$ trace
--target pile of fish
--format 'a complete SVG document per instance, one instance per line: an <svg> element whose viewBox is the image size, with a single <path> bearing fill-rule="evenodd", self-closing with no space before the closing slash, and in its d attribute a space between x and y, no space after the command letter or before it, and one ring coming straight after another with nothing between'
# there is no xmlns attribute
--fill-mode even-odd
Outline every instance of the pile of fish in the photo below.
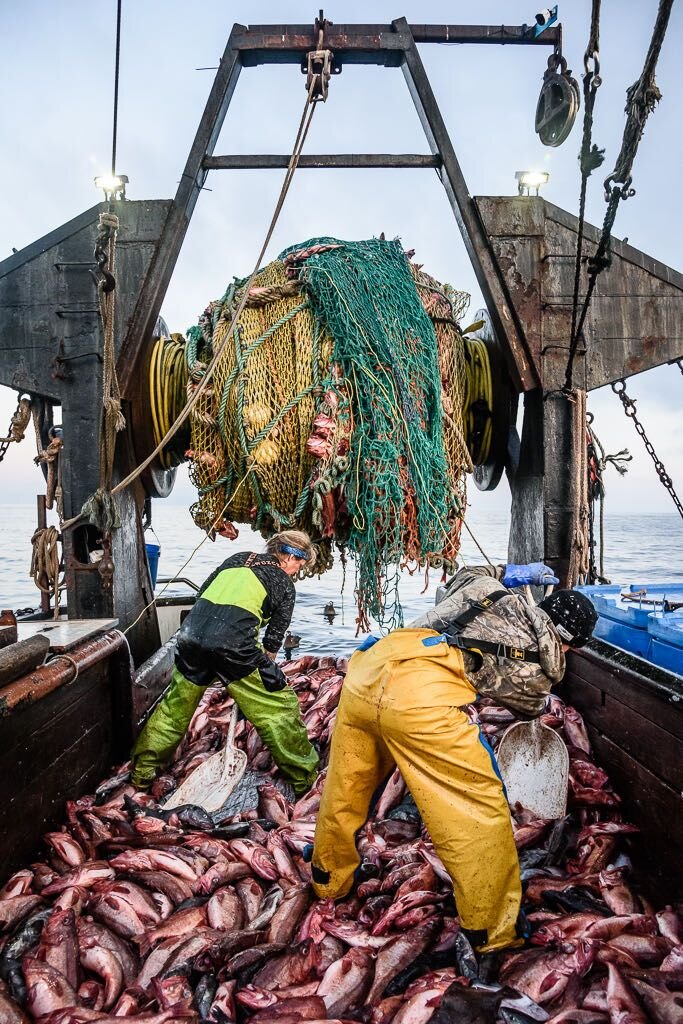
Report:
<svg viewBox="0 0 683 1024"><path fill-rule="evenodd" d="M398 771L390 777L357 841L365 872L352 895L337 903L315 900L302 850L313 838L324 772L308 794L291 804L280 791L267 751L250 725L242 723L238 739L253 766L274 775L260 787L258 806L231 817L190 806L165 811L160 801L223 742L231 717L231 700L219 689L206 692L173 766L147 795L134 792L124 768L90 796L67 802L65 826L44 836L44 859L16 872L0 890L0 1024L81 1024L130 1018L138 1024L195 1021L223 1024L293 1024L326 1020L386 1024L481 1022L576 1024L679 1024L683 1018L683 919L670 906L657 913L633 888L627 849L635 828L622 820L619 798L604 771L595 764L579 713L555 698L543 721L563 734L571 757L569 815L558 822L540 821L518 806L513 815L532 942L487 964L478 963L459 925L450 882ZM284 666L324 765L346 666L344 659L304 657ZM468 711L494 746L514 716L485 699Z"/></svg>

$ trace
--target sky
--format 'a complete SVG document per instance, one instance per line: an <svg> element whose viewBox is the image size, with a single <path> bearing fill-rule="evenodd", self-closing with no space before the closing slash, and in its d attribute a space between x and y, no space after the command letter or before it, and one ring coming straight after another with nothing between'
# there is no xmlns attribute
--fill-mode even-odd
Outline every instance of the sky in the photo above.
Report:
<svg viewBox="0 0 683 1024"><path fill-rule="evenodd" d="M26 0L0 3L0 259L28 244L99 201L92 178L107 170L110 161L116 0ZM299 1L123 0L117 171L128 174L130 199L173 196L215 74L197 69L217 65L233 23L311 23L319 9ZM578 209L581 114L567 142L558 149L544 149L533 130L535 107L549 48L422 46L422 56L472 195L507 195L516 193L515 170L533 168L551 172L544 197L572 213ZM347 238L398 236L432 275L472 294L471 313L483 303L443 188L432 171L302 171L298 170L267 255L270 259L291 243L324 233ZM250 272L269 222L282 179L281 171L212 172L198 203L162 311L172 331L185 331L234 276ZM635 197L620 206L614 234L678 270L682 221L678 191L683 155L680 115L683 92L683 5L675 5L656 74L664 99L649 120L634 168ZM328 102L317 110L306 146L308 152L428 152L428 148L400 70L348 67L332 81ZM600 66L603 82L596 103L594 141L606 149L605 174L597 172L589 183L587 220L600 224L605 211L601 184L620 148L625 90L639 76L657 11L657 0L607 0L602 6ZM302 109L305 80L295 65L243 70L215 153L290 152ZM627 477L607 474L608 510L639 513L675 511L638 437L609 388L588 396L597 431L608 453L628 446L634 457ZM387 2L331 0L324 14L334 22L388 23L400 15L416 23L532 23L537 9L517 0ZM676 367L663 367L631 379L628 388L658 454L683 494L682 377ZM32 503L41 482L29 440L11 447L0 471L0 503ZM567 0L559 6L568 65L580 77L590 21L590 0ZM470 488L472 507L479 516L509 507L509 491L504 481L494 493L481 494ZM0 387L0 435L17 403L13 392ZM187 505L193 499L190 485L182 475L170 500Z"/></svg>

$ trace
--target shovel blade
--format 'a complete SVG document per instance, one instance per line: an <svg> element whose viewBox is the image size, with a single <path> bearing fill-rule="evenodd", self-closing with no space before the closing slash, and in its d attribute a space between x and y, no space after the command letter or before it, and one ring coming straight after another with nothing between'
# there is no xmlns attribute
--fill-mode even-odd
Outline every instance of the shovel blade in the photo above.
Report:
<svg viewBox="0 0 683 1024"><path fill-rule="evenodd" d="M247 764L246 754L227 743L220 751L212 755L194 770L164 804L164 809L171 809L186 804L193 804L203 807L208 813L220 809L241 779Z"/></svg>
<svg viewBox="0 0 683 1024"><path fill-rule="evenodd" d="M569 756L565 743L558 734L538 721L515 723L504 733L496 752L497 761L507 792L508 800L511 806L518 803L541 818L552 820L563 817L566 812L568 785Z"/></svg>

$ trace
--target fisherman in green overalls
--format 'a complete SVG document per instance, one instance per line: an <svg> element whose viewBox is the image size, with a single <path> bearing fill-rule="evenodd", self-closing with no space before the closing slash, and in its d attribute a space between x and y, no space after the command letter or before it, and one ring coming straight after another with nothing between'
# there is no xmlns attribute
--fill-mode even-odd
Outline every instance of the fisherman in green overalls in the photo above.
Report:
<svg viewBox="0 0 683 1024"><path fill-rule="evenodd" d="M289 778L297 795L306 792L316 779L319 757L308 739L296 696L274 660L291 621L295 600L293 577L315 556L309 536L302 531L283 531L268 540L265 553L246 552L233 555L209 576L198 593L197 601L178 632L174 671L169 688L137 738L132 753L132 783L142 790L150 785L159 769L169 763L187 729L203 692L217 678L223 682L244 716L253 724L281 771ZM259 640L259 630L266 625L262 646Z"/></svg>

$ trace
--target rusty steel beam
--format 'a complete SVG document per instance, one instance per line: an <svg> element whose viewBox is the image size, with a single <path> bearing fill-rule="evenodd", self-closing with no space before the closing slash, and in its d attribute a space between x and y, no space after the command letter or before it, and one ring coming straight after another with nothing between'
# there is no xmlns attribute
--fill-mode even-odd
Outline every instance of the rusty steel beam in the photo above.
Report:
<svg viewBox="0 0 683 1024"><path fill-rule="evenodd" d="M134 380L137 359L144 339L150 338L175 267L193 211L208 174L203 165L206 157L212 155L239 77L242 65L239 54L234 44L237 37L246 30L243 25L234 24L199 125L166 222L128 327L117 363L118 378L122 394L127 398Z"/></svg>
<svg viewBox="0 0 683 1024"><path fill-rule="evenodd" d="M440 157L429 154L331 154L309 155L302 154L297 165L299 169L356 168L364 169L395 168L420 169L424 168L437 169L442 165ZM291 159L290 155L280 154L261 154L247 155L237 154L207 157L202 164L205 170L227 169L234 170L259 169L283 169L288 167Z"/></svg>
<svg viewBox="0 0 683 1024"><path fill-rule="evenodd" d="M497 336L503 347L511 377L518 390L526 391L539 385L539 375L498 263L494 257L488 237L475 202L470 194L447 129L420 56L406 20L399 19L393 23L397 33L403 40L404 55L403 72L424 131L433 153L441 157L442 165L439 175L449 200L479 284Z"/></svg>
<svg viewBox="0 0 683 1024"><path fill-rule="evenodd" d="M397 38L393 25L348 25L331 23L326 29L324 44L334 52L335 60L342 64L361 64L399 67L402 62L401 45ZM265 64L298 64L310 50L317 47L318 39L312 25L264 25L251 29L245 29L235 42L244 66L249 67ZM459 25L438 24L409 26L416 43L531 45L561 47L561 26L553 26L539 36L534 38L532 26L476 25Z"/></svg>
<svg viewBox="0 0 683 1024"><path fill-rule="evenodd" d="M56 656L50 661L36 668L0 689L0 702L5 716L15 710L42 699L61 686L74 681L81 673L120 652L130 658L130 654L125 636L118 630L113 630L93 639L85 641L77 647L69 651L68 656Z"/></svg>

